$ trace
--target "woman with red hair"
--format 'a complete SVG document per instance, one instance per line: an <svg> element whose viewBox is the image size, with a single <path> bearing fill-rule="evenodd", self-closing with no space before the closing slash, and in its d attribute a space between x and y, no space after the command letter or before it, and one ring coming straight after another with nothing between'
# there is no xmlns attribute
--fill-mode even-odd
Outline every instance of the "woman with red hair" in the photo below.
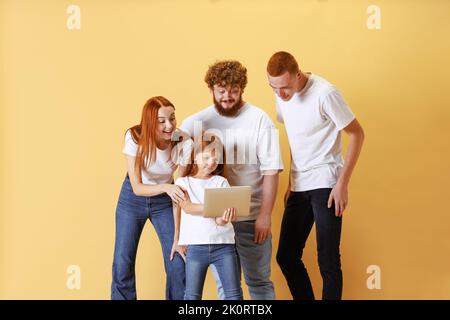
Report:
<svg viewBox="0 0 450 320"><path fill-rule="evenodd" d="M183 190L173 183L173 174L179 164L183 164L180 154L182 150L186 150L187 162L190 157L190 151L182 148L189 147L190 139L185 140L182 144L178 144L173 138L175 133L179 133L176 128L175 108L171 102L162 96L150 98L143 107L141 123L126 130L123 152L127 159L127 175L122 185L116 211L116 231L114 255L112 274L111 299L136 299L135 270L135 262L139 239L145 223L149 219L155 228L161 244L166 275L166 299L183 300L185 288L185 268L184 264L185 254L184 248L178 246L174 239L178 237L175 233L174 216L177 212L173 203L177 204L185 198Z"/></svg>

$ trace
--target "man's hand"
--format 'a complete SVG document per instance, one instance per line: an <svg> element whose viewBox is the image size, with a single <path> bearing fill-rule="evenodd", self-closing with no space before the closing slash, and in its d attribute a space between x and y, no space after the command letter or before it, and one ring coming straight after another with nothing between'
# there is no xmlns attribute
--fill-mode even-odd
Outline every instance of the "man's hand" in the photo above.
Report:
<svg viewBox="0 0 450 320"><path fill-rule="evenodd" d="M255 224L255 237L254 239L255 243L260 244L266 240L270 234L271 232L271 216L268 214L264 214L260 213L257 218Z"/></svg>
<svg viewBox="0 0 450 320"><path fill-rule="evenodd" d="M343 183L342 183L338 182L332 190L329 197L328 202L328 208L331 208L334 200L335 208L335 213L336 217L341 217L348 204L348 191L347 184Z"/></svg>
<svg viewBox="0 0 450 320"><path fill-rule="evenodd" d="M288 199L290 195L290 188L285 192L284 199L284 207L286 207Z"/></svg>
<svg viewBox="0 0 450 320"><path fill-rule="evenodd" d="M348 184L362 148L364 137L364 131L356 118L342 130L349 136L349 140L347 148L347 154L345 158L345 163L337 183L331 192L328 202L328 208L331 208L334 200L335 208L335 214L337 217L341 217L348 204Z"/></svg>

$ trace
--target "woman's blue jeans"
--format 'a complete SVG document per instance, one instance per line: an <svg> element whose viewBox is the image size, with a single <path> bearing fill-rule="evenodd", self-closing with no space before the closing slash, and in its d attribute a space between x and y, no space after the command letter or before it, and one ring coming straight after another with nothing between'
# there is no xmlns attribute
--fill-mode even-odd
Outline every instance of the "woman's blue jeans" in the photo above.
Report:
<svg viewBox="0 0 450 320"><path fill-rule="evenodd" d="M170 261L170 256L174 235L174 225L172 204L172 200L166 193L151 197L137 196L133 193L128 174L123 183L118 202L116 212L116 228L114 258L112 272L111 299L115 300L120 299L137 299L135 280L135 267L136 255L139 241L144 225L148 218L152 223L158 236L162 250L166 275L166 299L181 300L184 298L185 288L185 267L184 262L180 255L177 253L172 261ZM158 277L154 277L155 281L158 281Z"/></svg>
<svg viewBox="0 0 450 320"><path fill-rule="evenodd" d="M223 288L225 300L243 300L243 295L240 280L240 269L238 263L237 252L234 244L207 244L203 245L189 245L187 250L186 263L186 287L185 300L201 300L206 275L209 265L214 265L220 278Z"/></svg>

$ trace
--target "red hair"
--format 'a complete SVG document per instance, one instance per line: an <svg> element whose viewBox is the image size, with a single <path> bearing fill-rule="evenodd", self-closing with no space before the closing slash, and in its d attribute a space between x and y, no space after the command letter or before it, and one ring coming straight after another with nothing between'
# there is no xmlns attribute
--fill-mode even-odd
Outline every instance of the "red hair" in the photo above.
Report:
<svg viewBox="0 0 450 320"><path fill-rule="evenodd" d="M156 96L149 99L145 104L142 111L141 121L140 124L134 126L129 129L134 141L138 146L138 150L136 155L135 168L136 172L140 173L142 169L156 160L156 128L158 124L158 112L161 107L172 107L175 109L174 105L167 99L161 96ZM140 180L142 175L138 174ZM172 146L176 143L172 142Z"/></svg>
<svg viewBox="0 0 450 320"><path fill-rule="evenodd" d="M295 58L288 52L280 51L273 54L269 61L267 65L267 71L269 75L273 77L277 77L282 75L286 72L296 75L299 71L299 67L297 62Z"/></svg>

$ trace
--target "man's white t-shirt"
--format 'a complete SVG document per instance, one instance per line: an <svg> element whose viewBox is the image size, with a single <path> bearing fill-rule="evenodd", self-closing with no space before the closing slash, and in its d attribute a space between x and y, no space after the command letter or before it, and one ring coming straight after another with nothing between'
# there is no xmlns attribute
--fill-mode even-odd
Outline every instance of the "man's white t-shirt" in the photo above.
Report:
<svg viewBox="0 0 450 320"><path fill-rule="evenodd" d="M190 152L180 157L181 152L172 152L173 148L169 147L167 149L163 150L156 148L156 154L155 161L141 170L142 183L151 185L164 184L170 184L173 180L173 174L179 164L186 165L190 158ZM123 153L132 157L136 157L138 149L138 145L133 140L130 130L127 130L125 137L125 141L123 149ZM184 146L193 144L192 140L187 139L179 144L183 145L176 149L182 150ZM174 159L171 157L175 156Z"/></svg>
<svg viewBox="0 0 450 320"><path fill-rule="evenodd" d="M235 117L229 117L220 115L213 105L185 119L179 128L190 134L195 141L195 135L201 134L201 130L217 134L225 145L227 178L231 186L251 186L252 190L250 212L249 217L238 217L237 221L255 220L259 214L262 198L263 171L273 170L278 171L283 170L283 163L280 150L278 131L269 116L261 109L246 102ZM201 121L201 128L196 127Z"/></svg>
<svg viewBox="0 0 450 320"><path fill-rule="evenodd" d="M201 215L188 214L181 210L180 234L178 244L183 245L221 244L235 244L235 237L234 228L230 222L223 226L217 225L214 218L208 218ZM229 187L229 183L224 177L216 175L208 179L203 179L191 177L190 176L178 178L174 183L187 191L192 203L199 204L204 204L204 192L205 188L216 188Z"/></svg>
<svg viewBox="0 0 450 320"><path fill-rule="evenodd" d="M314 74L310 74L305 87L299 92L294 94L290 101L284 101L276 95L277 119L285 125L291 151L292 161L290 176L291 186L291 191L304 191L322 188L332 188L336 183L344 163L341 153L341 135L340 131L356 118L341 95L337 88L324 79Z"/></svg>

